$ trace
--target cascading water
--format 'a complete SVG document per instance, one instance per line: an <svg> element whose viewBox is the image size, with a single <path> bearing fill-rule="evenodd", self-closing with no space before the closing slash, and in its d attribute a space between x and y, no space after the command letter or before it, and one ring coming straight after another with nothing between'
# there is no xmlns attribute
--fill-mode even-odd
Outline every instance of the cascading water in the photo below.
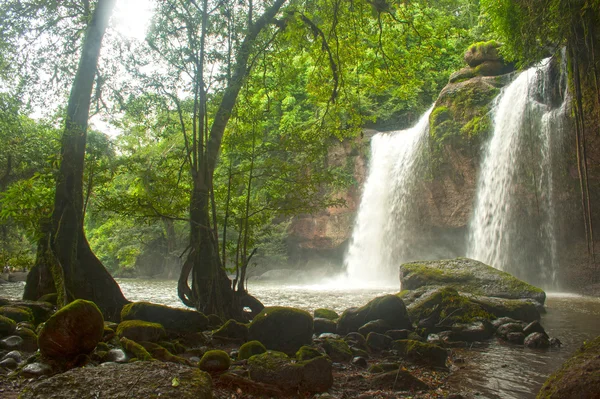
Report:
<svg viewBox="0 0 600 399"><path fill-rule="evenodd" d="M390 284L397 285L397 266L407 258L417 222L415 209L418 204L414 188L422 179L422 156L426 151L425 146L427 142L429 118L433 106L423 115L415 126L409 129L387 133L379 133L371 139L371 155L368 176L366 180L349 248L345 260L346 270L350 281L362 285L375 284L386 285Z"/></svg>
<svg viewBox="0 0 600 399"><path fill-rule="evenodd" d="M483 154L474 212L470 221L467 256L511 273L532 283L551 287L555 284L557 263L556 214L555 210L556 192L556 158L561 154L563 138L561 133L566 101L554 109L549 82L550 60L546 59L539 65L521 73L498 97L494 110L494 131Z"/></svg>

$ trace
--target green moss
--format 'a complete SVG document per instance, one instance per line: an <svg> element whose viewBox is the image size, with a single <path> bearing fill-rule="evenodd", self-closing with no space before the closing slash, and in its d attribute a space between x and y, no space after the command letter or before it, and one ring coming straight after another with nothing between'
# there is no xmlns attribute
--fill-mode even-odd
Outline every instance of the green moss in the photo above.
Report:
<svg viewBox="0 0 600 399"><path fill-rule="evenodd" d="M203 314L199 312L185 309L172 308L162 305L145 302L135 302L124 306L121 312L121 320L142 320L150 322L159 323L169 330L177 332L191 333L203 331L209 324L208 318Z"/></svg>
<svg viewBox="0 0 600 399"><path fill-rule="evenodd" d="M0 336L6 336L11 334L15 331L16 327L16 322L13 320L5 316L0 315Z"/></svg>
<svg viewBox="0 0 600 399"><path fill-rule="evenodd" d="M257 340L253 340L248 342L244 344L239 348L238 359L241 360L249 359L252 356L260 354L267 352L267 350L263 344Z"/></svg>
<svg viewBox="0 0 600 399"><path fill-rule="evenodd" d="M141 320L127 320L122 322L118 325L116 333L119 338L124 337L137 341L147 341L156 342L165 337L166 333L162 325L158 323L154 323Z"/></svg>
<svg viewBox="0 0 600 399"><path fill-rule="evenodd" d="M228 354L221 350L210 350L204 354L198 364L199 368L204 371L218 372L227 370L231 365L231 360Z"/></svg>
<svg viewBox="0 0 600 399"><path fill-rule="evenodd" d="M34 322L34 317L33 312L29 309L24 307L10 306L2 306L0 309L0 315L7 317L18 323L19 322Z"/></svg>
<svg viewBox="0 0 600 399"><path fill-rule="evenodd" d="M468 51L475 52L485 52L483 53L493 50L491 49L496 49L500 46L498 42L494 40L490 40L488 41L482 41L474 43L473 44L469 46Z"/></svg>
<svg viewBox="0 0 600 399"><path fill-rule="evenodd" d="M276 371L280 368L282 364L290 364L290 359L285 353L276 351L267 351L267 352L260 354L252 356L248 359L249 366L254 366L262 368L268 370Z"/></svg>
<svg viewBox="0 0 600 399"><path fill-rule="evenodd" d="M47 302L52 304L55 305L57 304L57 294L55 293L49 293L51 294L46 294L37 299L37 301L43 302Z"/></svg>
<svg viewBox="0 0 600 399"><path fill-rule="evenodd" d="M132 340L125 337L120 338L120 342L124 350L134 356L137 360L148 361L153 360L151 354L141 345Z"/></svg>
<svg viewBox="0 0 600 399"><path fill-rule="evenodd" d="M237 342L246 342L248 335L248 327L244 324L232 319L230 319L217 330L213 332L213 338L219 338L219 339Z"/></svg>
<svg viewBox="0 0 600 399"><path fill-rule="evenodd" d="M432 365L433 366L444 367L447 359L448 353L446 350L437 345L422 342L414 340L397 340L392 343L392 348L397 351L399 354L407 359L417 363Z"/></svg>
<svg viewBox="0 0 600 399"><path fill-rule="evenodd" d="M153 358L166 362L176 363L185 365L189 365L189 362L185 359L174 355L169 351L165 348L155 343L149 342L140 342L139 344L150 353Z"/></svg>
<svg viewBox="0 0 600 399"><path fill-rule="evenodd" d="M338 313L332 310L324 308L319 308L314 311L314 317L317 318L323 318L328 319L334 321L338 319L339 317Z"/></svg>
<svg viewBox="0 0 600 399"><path fill-rule="evenodd" d="M276 306L263 309L252 321L249 328L249 340L257 340L264 344L266 348L285 352L293 355L301 346L312 342L313 326L313 320L310 314L303 310L293 308Z"/></svg>
<svg viewBox="0 0 600 399"><path fill-rule="evenodd" d="M110 348L105 342L99 342L96 347L95 350L98 351L102 351L107 352L111 349Z"/></svg>
<svg viewBox="0 0 600 399"><path fill-rule="evenodd" d="M340 362L347 361L351 360L353 355L351 350L348 344L344 340L340 339L326 339L323 343L323 347L328 355L330 356L333 361Z"/></svg>
<svg viewBox="0 0 600 399"><path fill-rule="evenodd" d="M296 353L296 359L299 361L304 361L318 357L323 355L317 350L309 346L302 346Z"/></svg>
<svg viewBox="0 0 600 399"><path fill-rule="evenodd" d="M466 297L462 296L452 287L443 287L426 296L425 298L409 308L409 314L414 321L426 319L436 314L438 322L444 320L444 324L449 325L455 323L469 323L481 318L491 320L495 317L487 312L479 305L474 303Z"/></svg>

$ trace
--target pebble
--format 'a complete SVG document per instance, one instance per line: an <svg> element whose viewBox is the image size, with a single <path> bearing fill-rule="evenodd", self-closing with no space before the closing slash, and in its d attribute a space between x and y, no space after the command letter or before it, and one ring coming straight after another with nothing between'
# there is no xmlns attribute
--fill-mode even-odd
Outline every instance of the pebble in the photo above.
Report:
<svg viewBox="0 0 600 399"><path fill-rule="evenodd" d="M21 371L21 375L26 378L39 377L51 374L52 370L50 366L46 364L35 362L37 363L32 363L25 366Z"/></svg>

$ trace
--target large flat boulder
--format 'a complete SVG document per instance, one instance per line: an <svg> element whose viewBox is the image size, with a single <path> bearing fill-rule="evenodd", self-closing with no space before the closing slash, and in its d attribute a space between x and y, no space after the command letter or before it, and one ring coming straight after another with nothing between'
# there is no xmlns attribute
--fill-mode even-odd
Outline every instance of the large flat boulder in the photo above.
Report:
<svg viewBox="0 0 600 399"><path fill-rule="evenodd" d="M518 279L510 274L496 269L476 260L465 258L457 258L456 259L429 261L421 261L402 264L400 268L400 281L402 290L413 290L423 287L449 286L454 288L458 291L478 296L493 297L509 299L533 299L543 306L546 296L543 290Z"/></svg>

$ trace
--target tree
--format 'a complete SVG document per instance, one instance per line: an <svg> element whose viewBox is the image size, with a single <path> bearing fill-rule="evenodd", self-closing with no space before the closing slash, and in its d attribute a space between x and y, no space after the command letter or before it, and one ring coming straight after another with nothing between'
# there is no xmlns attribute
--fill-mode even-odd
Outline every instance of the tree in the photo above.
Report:
<svg viewBox="0 0 600 399"><path fill-rule="evenodd" d="M91 15L83 41L80 59L69 97L61 146L61 162L57 177L53 214L45 232L46 236L40 241L36 263L28 277L24 295L25 299L35 299L44 294L55 291L59 296L59 305L74 298L81 298L95 301L107 319L118 320L122 306L127 302L118 285L90 249L84 231L83 209L84 205L83 188L84 160L90 104L102 40L116 0L99 0Z"/></svg>

